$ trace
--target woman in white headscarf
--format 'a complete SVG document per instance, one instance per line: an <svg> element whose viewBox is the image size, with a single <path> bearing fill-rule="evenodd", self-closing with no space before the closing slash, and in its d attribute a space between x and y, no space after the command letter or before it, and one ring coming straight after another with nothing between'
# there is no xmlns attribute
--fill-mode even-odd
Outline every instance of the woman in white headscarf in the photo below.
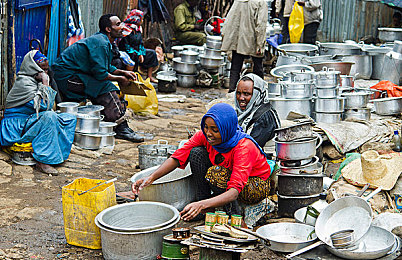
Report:
<svg viewBox="0 0 402 260"><path fill-rule="evenodd" d="M237 84L235 94L235 107L238 117L239 124L243 129L247 133L253 137L261 147L264 147L267 141L271 140L274 136L274 130L280 127L280 121L276 111L269 102L267 84L264 80L255 74L250 73L241 77Z"/></svg>

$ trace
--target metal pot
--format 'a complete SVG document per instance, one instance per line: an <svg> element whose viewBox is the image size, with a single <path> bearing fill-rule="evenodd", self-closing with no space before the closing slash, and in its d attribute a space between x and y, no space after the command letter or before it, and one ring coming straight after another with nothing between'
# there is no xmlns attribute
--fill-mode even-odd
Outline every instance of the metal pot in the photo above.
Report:
<svg viewBox="0 0 402 260"><path fill-rule="evenodd" d="M324 43L316 42L319 47L319 51L320 55L360 55L362 51L360 46L359 46L355 44L349 44L334 42L330 42Z"/></svg>
<svg viewBox="0 0 402 260"><path fill-rule="evenodd" d="M313 84L314 76L313 78L314 72L310 71L306 71L303 69L299 70L301 71L292 71L288 74L290 74L290 78L292 82L300 82L309 83Z"/></svg>
<svg viewBox="0 0 402 260"><path fill-rule="evenodd" d="M277 129L274 131L277 137L277 140L285 142L295 140L300 138L313 137L312 124L311 122L305 122L303 123L298 124L291 126Z"/></svg>
<svg viewBox="0 0 402 260"><path fill-rule="evenodd" d="M164 79L167 77L167 78L172 79L169 77L176 77L176 72L171 66L170 68L172 69L157 72L157 78L158 76Z"/></svg>
<svg viewBox="0 0 402 260"><path fill-rule="evenodd" d="M347 119L353 118L355 119L368 120L366 121L370 120L371 116L371 109L369 108L356 108L354 109L345 109L344 117L345 121Z"/></svg>
<svg viewBox="0 0 402 260"><path fill-rule="evenodd" d="M99 105L86 105L88 106L84 106L78 107L78 113L81 114L85 114L89 116L99 117L101 116L101 112L104 108L103 106Z"/></svg>
<svg viewBox="0 0 402 260"><path fill-rule="evenodd" d="M158 79L158 91L167 93L174 92L176 91L177 83L177 77L175 76L168 76L157 74L156 78ZM175 74L176 76L176 73Z"/></svg>
<svg viewBox="0 0 402 260"><path fill-rule="evenodd" d="M305 224L295 223L274 223L265 225L257 229L256 233L261 236L269 240L270 244L268 248L274 251L281 252L293 252L305 247L313 243L317 239L314 233L314 227Z"/></svg>
<svg viewBox="0 0 402 260"><path fill-rule="evenodd" d="M393 42L396 40L402 40L402 29L400 28L393 28L382 27L378 28L378 38L383 42Z"/></svg>
<svg viewBox="0 0 402 260"><path fill-rule="evenodd" d="M197 52L190 50L183 50L180 54L181 60L182 62L189 63L195 63L197 60L199 55L198 52Z"/></svg>
<svg viewBox="0 0 402 260"><path fill-rule="evenodd" d="M223 57L215 58L203 56L200 56L200 62L201 66L206 68L209 69L216 69L220 67L223 61Z"/></svg>
<svg viewBox="0 0 402 260"><path fill-rule="evenodd" d="M197 77L198 74L186 75L188 74L176 74L178 80L177 81L178 86L181 87L188 88L193 87L196 85L196 81Z"/></svg>
<svg viewBox="0 0 402 260"><path fill-rule="evenodd" d="M337 98L317 98L315 101L315 112L332 113L339 113L343 112L344 108L344 104L345 98L339 97Z"/></svg>
<svg viewBox="0 0 402 260"><path fill-rule="evenodd" d="M290 79L290 75L289 73L293 71L301 71L303 70L307 72L314 72L314 68L306 65L299 65L295 64L297 65L288 65L278 66L271 70L270 73L275 79L276 82L280 79L284 80L289 79Z"/></svg>
<svg viewBox="0 0 402 260"><path fill-rule="evenodd" d="M85 114L77 114L77 122L75 131L80 133L93 134L98 133L99 131L100 122L103 117L98 117Z"/></svg>
<svg viewBox="0 0 402 260"><path fill-rule="evenodd" d="M183 46L183 51L186 50L190 51L199 52L200 46L194 45L183 45L182 48Z"/></svg>
<svg viewBox="0 0 402 260"><path fill-rule="evenodd" d="M316 63L329 62L333 61L334 55L318 55L316 56L304 56L302 59L302 64L308 65Z"/></svg>
<svg viewBox="0 0 402 260"><path fill-rule="evenodd" d="M351 93L343 93L342 96L345 97L345 103L344 108L347 109L362 108L366 108L369 100L369 96L372 94L369 92L353 92Z"/></svg>
<svg viewBox="0 0 402 260"><path fill-rule="evenodd" d="M268 97L271 98L275 98L281 95L281 88L280 83L268 83Z"/></svg>
<svg viewBox="0 0 402 260"><path fill-rule="evenodd" d="M276 98L270 98L269 100L281 119L286 119L289 113L293 111L294 112L309 116L311 116L311 112L312 100L311 98L305 99L296 99Z"/></svg>
<svg viewBox="0 0 402 260"><path fill-rule="evenodd" d="M341 79L340 83L342 84L340 84L342 88L354 88L354 78L355 80L354 76L342 75L340 75L340 81Z"/></svg>
<svg viewBox="0 0 402 260"><path fill-rule="evenodd" d="M278 173L278 194L288 196L303 196L312 195L323 192L323 177L326 175L320 174L286 174Z"/></svg>
<svg viewBox="0 0 402 260"><path fill-rule="evenodd" d="M106 122L102 121L101 123L100 121L99 128L99 134L110 134L114 132L114 130L113 130L116 125L117 127L117 124L113 122Z"/></svg>
<svg viewBox="0 0 402 260"><path fill-rule="evenodd" d="M278 215L282 217L293 217L295 211L299 209L307 206L320 199L319 198L320 194L317 194L305 196L286 196L278 194Z"/></svg>
<svg viewBox="0 0 402 260"><path fill-rule="evenodd" d="M222 37L218 36L212 36L208 35L206 39L206 47L212 49L220 50L222 45Z"/></svg>
<svg viewBox="0 0 402 260"><path fill-rule="evenodd" d="M307 56L313 56L318 53L318 46L311 44L295 43L293 44L283 44L279 45L277 49L285 53L294 53L301 54Z"/></svg>
<svg viewBox="0 0 402 260"><path fill-rule="evenodd" d="M295 167L289 167L283 166L281 163L279 166L282 174L318 174L322 173L322 171L323 165L319 162L319 158L316 156L314 156L311 163L310 163L306 165Z"/></svg>
<svg viewBox="0 0 402 260"><path fill-rule="evenodd" d="M339 85L340 83L340 71L337 71L332 68L323 67L322 70L314 73L315 81L316 79L315 84L317 87L324 86L332 86L334 87Z"/></svg>
<svg viewBox="0 0 402 260"><path fill-rule="evenodd" d="M112 132L114 133L102 134L101 134L102 136L101 137L100 148L107 147L111 147L115 145L115 137L116 133Z"/></svg>
<svg viewBox="0 0 402 260"><path fill-rule="evenodd" d="M169 158L169 157L174 151L178 149L178 145L168 145L168 142L165 140L158 140L157 144L145 145L140 145L138 146L139 154L139 163L140 169L146 169L156 165L162 164L165 160Z"/></svg>
<svg viewBox="0 0 402 260"><path fill-rule="evenodd" d="M206 48L204 53L204 57L219 58L221 58L222 57L221 52L221 50L212 49L208 48Z"/></svg>
<svg viewBox="0 0 402 260"><path fill-rule="evenodd" d="M100 146L102 135L98 134L92 134L80 133L76 132L74 136L74 144L81 148L91 150L96 150L100 148Z"/></svg>
<svg viewBox="0 0 402 260"><path fill-rule="evenodd" d="M402 41L395 41L394 45L394 49L386 54L384 58L383 65L381 73L380 80L388 80L398 85L402 82L402 53L394 51L401 48L402 48Z"/></svg>
<svg viewBox="0 0 402 260"><path fill-rule="evenodd" d="M174 53L174 57L180 57L181 50L182 51L184 50L183 46L174 46L170 49L172 49Z"/></svg>
<svg viewBox="0 0 402 260"><path fill-rule="evenodd" d="M355 63L351 62L347 62L333 61L332 62L328 62L316 63L309 65L312 67L317 71L319 71L323 69L325 67L333 69L336 71L340 71L340 74L343 75L350 75L350 72L352 65Z"/></svg>
<svg viewBox="0 0 402 260"><path fill-rule="evenodd" d="M337 123L342 121L342 112L332 112L334 113L326 112L315 112L314 115L315 121L318 123L323 123L332 124Z"/></svg>
<svg viewBox="0 0 402 260"><path fill-rule="evenodd" d="M75 114L79 111L78 110L79 103L73 102L63 102L56 105L59 107L61 113L68 113Z"/></svg>
<svg viewBox="0 0 402 260"><path fill-rule="evenodd" d="M177 58L173 58L173 67L176 72L183 74L193 74L197 73L197 63L199 62L190 63L182 62L181 58L179 57L175 57Z"/></svg>
<svg viewBox="0 0 402 260"><path fill-rule="evenodd" d="M319 87L315 88L316 97L321 98L334 98L338 97L339 93L339 89L338 87L324 88Z"/></svg>
<svg viewBox="0 0 402 260"><path fill-rule="evenodd" d="M350 55L346 56L343 56L342 62L353 62L355 63L351 66L350 75L355 75L356 80L357 79L369 79L371 78L372 70L372 56L368 55Z"/></svg>
<svg viewBox="0 0 402 260"><path fill-rule="evenodd" d="M195 190L194 183L191 177L192 174L189 165L184 170L178 168L168 174L157 180L150 185L145 188L139 193L139 197L140 201L153 201L162 202L173 206L180 211L188 204L195 201ZM158 165L139 172L134 175L130 180L134 183L140 179L149 176L160 166Z"/></svg>
<svg viewBox="0 0 402 260"><path fill-rule="evenodd" d="M374 79L380 79L383 66L386 53L392 51L392 48L386 47L374 47L376 48L371 48L367 50L368 55L372 56L372 73L371 78Z"/></svg>
<svg viewBox="0 0 402 260"><path fill-rule="evenodd" d="M369 101L374 103L375 110L375 113L379 115L395 115L401 113L402 113L402 97L393 97L389 98L382 98Z"/></svg>
<svg viewBox="0 0 402 260"><path fill-rule="evenodd" d="M318 149L322 143L322 138L318 133L315 137L311 138L305 138L292 141L288 142L282 142L277 140L277 137L274 138L276 154L278 159L283 160L292 160L290 161L312 158L316 155L316 149ZM318 139L318 144L316 143Z"/></svg>
<svg viewBox="0 0 402 260"><path fill-rule="evenodd" d="M292 99L298 99L311 98L312 96L313 83L312 82L308 83L296 82L289 83L291 82L282 82L280 83L281 87L281 95L283 98Z"/></svg>
<svg viewBox="0 0 402 260"><path fill-rule="evenodd" d="M280 52L278 57L277 59L276 66L291 65L299 64L303 64L302 61L303 58L301 56L290 53L285 54L281 52Z"/></svg>

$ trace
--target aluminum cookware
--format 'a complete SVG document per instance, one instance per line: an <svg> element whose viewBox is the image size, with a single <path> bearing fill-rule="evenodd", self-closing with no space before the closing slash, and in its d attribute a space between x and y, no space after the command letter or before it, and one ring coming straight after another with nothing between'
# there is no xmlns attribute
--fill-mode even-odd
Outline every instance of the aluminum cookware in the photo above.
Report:
<svg viewBox="0 0 402 260"><path fill-rule="evenodd" d="M194 45L183 45L182 48L183 46L183 50L187 50L197 52L199 52L200 48L200 46Z"/></svg>
<svg viewBox="0 0 402 260"><path fill-rule="evenodd" d="M369 101L374 103L375 110L375 113L379 115L395 115L401 113L402 113L402 97L393 97L389 98L382 98Z"/></svg>
<svg viewBox="0 0 402 260"><path fill-rule="evenodd" d="M197 61L199 54L198 52L190 50L183 50L180 54L181 60L182 62L189 63L195 63Z"/></svg>
<svg viewBox="0 0 402 260"><path fill-rule="evenodd" d="M320 55L360 55L362 51L360 46L356 44L349 44L334 42L330 42L324 43L316 42L319 47L319 51Z"/></svg>
<svg viewBox="0 0 402 260"><path fill-rule="evenodd" d="M314 72L310 71L305 71L305 69L301 69L300 71L292 71L289 73L292 82L300 82L309 83L313 83L313 82L314 76L313 78Z"/></svg>
<svg viewBox="0 0 402 260"><path fill-rule="evenodd" d="M339 74L344 75L350 75L350 72L352 65L355 63L351 62L336 61L332 61L330 62L326 62L316 63L309 65L312 67L317 71L319 71L323 69L325 67L334 69L336 71L340 71L341 73Z"/></svg>
<svg viewBox="0 0 402 260"><path fill-rule="evenodd" d="M92 134L80 133L76 132L74 136L74 144L81 148L91 150L96 150L100 148L101 138L102 140L102 135L98 134Z"/></svg>
<svg viewBox="0 0 402 260"><path fill-rule="evenodd" d="M194 183L191 177L191 170L189 164L184 170L178 168L166 175L157 180L150 185L146 187L139 193L139 197L140 201L155 201L165 203L173 206L180 211L188 204L195 201L195 190ZM142 178L144 178L152 174L159 166L158 165L139 172L132 176L131 181L133 183Z"/></svg>
<svg viewBox="0 0 402 260"><path fill-rule="evenodd" d="M290 167L284 166L281 164L279 166L282 174L318 174L322 173L322 165L319 161L319 158L316 156L315 155L312 159L311 163L310 163L306 165L296 167L294 166Z"/></svg>
<svg viewBox="0 0 402 260"><path fill-rule="evenodd" d="M363 54L364 55L351 55L343 56L342 62L351 62L355 63L351 66L350 75L355 75L356 80L357 79L369 79L371 78L372 70L372 56Z"/></svg>
<svg viewBox="0 0 402 260"><path fill-rule="evenodd" d="M79 103L73 102L62 102L57 104L61 113L68 113L75 114L79 111L78 110Z"/></svg>
<svg viewBox="0 0 402 260"><path fill-rule="evenodd" d="M344 119L352 119L350 118L365 120L370 120L371 116L371 109L369 108L357 108L355 109L345 109L344 115Z"/></svg>
<svg viewBox="0 0 402 260"><path fill-rule="evenodd" d="M293 217L295 211L299 209L307 206L320 199L319 198L320 194L309 195L305 196L289 196L281 195L277 193L278 199L278 215L282 217Z"/></svg>
<svg viewBox="0 0 402 260"><path fill-rule="evenodd" d="M318 98L335 98L339 96L339 88L337 87L326 88L316 87L315 89L315 93Z"/></svg>
<svg viewBox="0 0 402 260"><path fill-rule="evenodd" d="M294 44L283 44L279 45L277 49L285 53L292 53L301 54L307 56L313 56L318 53L318 48L316 45L310 44L296 43L292 43Z"/></svg>
<svg viewBox="0 0 402 260"><path fill-rule="evenodd" d="M277 173L278 179L278 194L288 196L303 196L312 195L323 192L323 177L326 175L320 174L289 174Z"/></svg>
<svg viewBox="0 0 402 260"><path fill-rule="evenodd" d="M339 85L340 83L340 71L337 71L332 68L323 67L322 70L314 73L315 81L316 86L319 87L323 86L325 87L332 86L334 87Z"/></svg>
<svg viewBox="0 0 402 260"><path fill-rule="evenodd" d="M369 100L369 96L371 95L371 92L353 92L349 93L344 93L343 92L342 97L345 97L345 103L344 108L347 109L362 108L366 108Z"/></svg>
<svg viewBox="0 0 402 260"><path fill-rule="evenodd" d="M388 52L392 51L392 48L388 47L374 47L376 48L371 48L367 50L368 55L372 56L372 73L371 78L374 79L380 79L382 70L384 63L385 56Z"/></svg>
<svg viewBox="0 0 402 260"><path fill-rule="evenodd" d="M197 71L197 66L198 62L190 63L183 62L181 59L181 57L175 57L177 58L173 58L173 67L174 69L177 73L190 75L191 74L196 74L198 70Z"/></svg>
<svg viewBox="0 0 402 260"><path fill-rule="evenodd" d="M307 72L314 72L314 68L310 66L297 64L295 65L288 65L278 66L274 68L270 71L270 74L275 78L276 82L280 79L284 79L285 78L290 79L290 75L289 73L293 71L300 71L303 69Z"/></svg>
<svg viewBox="0 0 402 260"><path fill-rule="evenodd" d="M313 88L313 84L311 80L309 83L299 82L282 82L280 83L281 87L281 95L283 98L290 99L298 99L311 98L312 96Z"/></svg>
<svg viewBox="0 0 402 260"><path fill-rule="evenodd" d="M86 114L77 114L77 117L76 132L91 134L98 133L99 131L100 122L103 116L101 117L93 116Z"/></svg>
<svg viewBox="0 0 402 260"><path fill-rule="evenodd" d="M341 97L337 97L339 98L319 98L315 99L315 112L334 113L338 113L343 112L344 108L344 104L345 98Z"/></svg>
<svg viewBox="0 0 402 260"><path fill-rule="evenodd" d="M281 252L292 252L299 249L304 247L313 243L317 238L313 231L314 231L314 227L305 224L295 223L275 223L271 224L265 225L257 229L256 233L261 236L269 240L270 244L268 248L274 251Z"/></svg>
<svg viewBox="0 0 402 260"><path fill-rule="evenodd" d="M283 142L295 140L300 138L313 137L312 124L311 122L303 122L305 123L301 123L287 127L277 129L274 131L276 134L278 141L285 141Z"/></svg>
<svg viewBox="0 0 402 260"><path fill-rule="evenodd" d="M284 54L284 52L279 52L278 58L277 59L276 66L291 65L299 64L303 64L302 62L304 55L303 56L299 54L293 53L288 53Z"/></svg>
<svg viewBox="0 0 402 260"><path fill-rule="evenodd" d="M276 98L271 98L269 99L272 105L277 112L280 119L286 119L289 113L292 112L300 113L301 114L311 116L312 104L312 100L311 98L303 99L296 99Z"/></svg>
<svg viewBox="0 0 402 260"><path fill-rule="evenodd" d="M196 82L198 74L176 74L177 78L177 85L180 87L188 88L193 87L196 85Z"/></svg>
<svg viewBox="0 0 402 260"><path fill-rule="evenodd" d="M207 48L220 50L222 45L222 37L220 36L212 36L208 35L206 39L206 46Z"/></svg>
<svg viewBox="0 0 402 260"><path fill-rule="evenodd" d="M219 58L221 58L222 57L221 52L221 50L206 48L204 53L204 57Z"/></svg>
<svg viewBox="0 0 402 260"><path fill-rule="evenodd" d="M342 88L353 88L354 86L354 80L355 80L354 76L344 75L340 75L340 83L342 84L340 84Z"/></svg>
<svg viewBox="0 0 402 260"><path fill-rule="evenodd" d="M280 83L268 83L268 96L269 98L273 98L277 97L281 95L281 88Z"/></svg>
<svg viewBox="0 0 402 260"><path fill-rule="evenodd" d="M112 132L114 133L102 134L100 134L101 136L100 148L107 147L111 147L115 145L115 137L116 133Z"/></svg>
<svg viewBox="0 0 402 260"><path fill-rule="evenodd" d="M337 123L342 121L342 112L336 112L332 113L328 112L314 112L314 118L317 123L323 123L332 124Z"/></svg>
<svg viewBox="0 0 402 260"><path fill-rule="evenodd" d="M402 40L402 28L395 28L382 27L378 28L378 37L381 41L386 42L392 42L396 40Z"/></svg>
<svg viewBox="0 0 402 260"><path fill-rule="evenodd" d="M203 55L201 56L200 57L200 62L201 66L206 68L209 69L216 69L220 67L223 62L223 57L213 58L215 57L207 57Z"/></svg>
<svg viewBox="0 0 402 260"><path fill-rule="evenodd" d="M157 77L161 77L164 80L170 80L170 82L173 78L170 77L176 77L176 72L172 67L171 69L157 72Z"/></svg>
<svg viewBox="0 0 402 260"><path fill-rule="evenodd" d="M298 139L293 141L285 142L278 141L276 136L274 139L276 154L278 159L283 160L301 160L305 159L312 158L316 155L316 150L322 143L322 138L318 133L314 137ZM318 145L317 143L318 140Z"/></svg>
<svg viewBox="0 0 402 260"><path fill-rule="evenodd" d="M297 167L307 165L313 162L313 158L307 158L309 159L295 160L281 160L280 163L281 166L290 167ZM313 173L312 173L310 174L315 174Z"/></svg>
<svg viewBox="0 0 402 260"><path fill-rule="evenodd" d="M81 114L85 114L91 116L99 117L101 116L101 112L104 108L103 106L99 105L85 105L87 106L82 106L78 107L78 113Z"/></svg>
<svg viewBox="0 0 402 260"><path fill-rule="evenodd" d="M173 46L171 49L173 50L174 56L175 57L180 57L180 55L181 51L185 50L184 49L183 46Z"/></svg>
<svg viewBox="0 0 402 260"><path fill-rule="evenodd" d="M380 80L388 80L398 85L402 82L402 41L395 41L394 44L393 50L387 53L384 58L382 71L381 72Z"/></svg>
<svg viewBox="0 0 402 260"><path fill-rule="evenodd" d="M308 65L316 63L329 62L333 61L334 55L319 55L315 56L305 56L302 58L302 62L303 64Z"/></svg>
<svg viewBox="0 0 402 260"><path fill-rule="evenodd" d="M99 133L102 134L110 134L114 132L113 129L117 124L113 122L106 122L102 121L101 123L100 121L99 128Z"/></svg>
<svg viewBox="0 0 402 260"><path fill-rule="evenodd" d="M144 145L140 145L138 146L139 156L139 163L140 169L146 169L156 165L162 164L170 155L174 153L174 151L178 149L178 145L169 145L167 141L165 140L158 140L157 144Z"/></svg>

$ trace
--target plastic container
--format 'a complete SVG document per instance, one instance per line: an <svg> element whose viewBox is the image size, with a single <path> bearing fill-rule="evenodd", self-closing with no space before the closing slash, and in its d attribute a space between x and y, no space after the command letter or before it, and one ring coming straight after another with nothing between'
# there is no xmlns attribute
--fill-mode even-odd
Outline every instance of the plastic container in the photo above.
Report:
<svg viewBox="0 0 402 260"><path fill-rule="evenodd" d="M394 149L392 150L399 152L401 151L401 141L400 137L398 133L398 130L395 130L394 132L393 141L394 145Z"/></svg>
<svg viewBox="0 0 402 260"><path fill-rule="evenodd" d="M68 244L94 249L101 249L101 238L100 229L95 224L94 219L100 212L109 207L116 205L116 195L114 182L102 185L81 195L78 194L95 186L102 182L106 182L104 180L83 178L79 178L62 188L62 198L64 225L66 239Z"/></svg>

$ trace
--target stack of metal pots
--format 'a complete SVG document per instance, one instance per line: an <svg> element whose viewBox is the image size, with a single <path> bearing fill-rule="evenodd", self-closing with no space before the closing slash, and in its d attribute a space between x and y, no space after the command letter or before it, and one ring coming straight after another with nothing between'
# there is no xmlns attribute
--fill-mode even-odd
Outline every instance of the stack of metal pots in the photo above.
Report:
<svg viewBox="0 0 402 260"><path fill-rule="evenodd" d="M323 182L322 165L316 155L316 149L321 145L322 141L321 136L313 132L311 122L305 122L289 127L278 129L276 131L275 143L276 153L281 172L278 175L278 215L282 217L292 217L295 211L310 204L319 199L319 195L323 189Z"/></svg>
<svg viewBox="0 0 402 260"><path fill-rule="evenodd" d="M339 95L340 79L340 71L336 71L332 69L328 69L324 67L323 70L314 73L315 79L315 93L317 97L315 100L315 110L314 117L316 122L325 123L336 123L342 121L342 114L344 110L344 98Z"/></svg>
<svg viewBox="0 0 402 260"><path fill-rule="evenodd" d="M380 80L388 80L394 83L395 84L400 85L401 82L402 84L402 41L396 40L393 47L392 51L386 53L384 58L383 65L381 73Z"/></svg>
<svg viewBox="0 0 402 260"><path fill-rule="evenodd" d="M174 50L175 56L179 54L179 57L173 57L173 68L176 72L177 82L178 87L187 87L185 88L193 87L196 83L198 72L199 57L200 47L191 45L187 45L183 46L175 46L176 48Z"/></svg>
<svg viewBox="0 0 402 260"><path fill-rule="evenodd" d="M219 68L224 67L224 58L221 53L222 40L222 36L213 36L209 35L206 39L206 44L205 51L203 55L200 55L200 63L203 68L216 72Z"/></svg>
<svg viewBox="0 0 402 260"><path fill-rule="evenodd" d="M359 92L355 92L343 93L342 95L345 99L345 108L344 119L355 118L355 119L370 120L371 116L371 113L370 108L367 108L367 103L368 105L369 98L372 93L368 91L357 91Z"/></svg>

